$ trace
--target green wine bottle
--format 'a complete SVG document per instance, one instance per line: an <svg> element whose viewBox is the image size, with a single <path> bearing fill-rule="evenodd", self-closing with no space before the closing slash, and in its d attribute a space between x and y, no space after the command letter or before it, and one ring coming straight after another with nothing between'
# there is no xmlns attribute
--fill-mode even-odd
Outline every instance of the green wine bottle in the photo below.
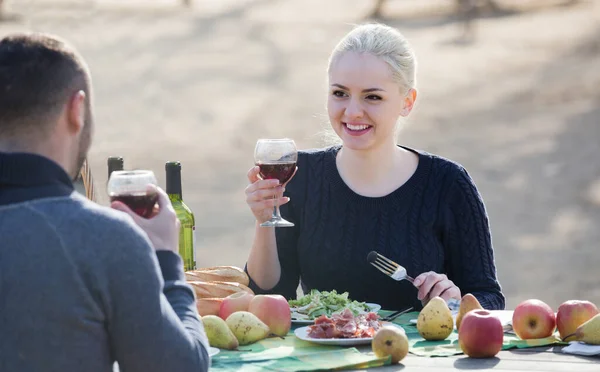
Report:
<svg viewBox="0 0 600 372"><path fill-rule="evenodd" d="M110 156L107 161L108 169L108 178L110 178L112 172L115 171L120 171L124 169L124 161L122 157L114 156Z"/></svg>
<svg viewBox="0 0 600 372"><path fill-rule="evenodd" d="M170 161L165 164L166 176L166 191L180 221L181 225L179 243L179 253L183 260L185 271L196 269L195 254L195 220L193 212L190 209L183 201L182 194L181 169L181 163L174 161Z"/></svg>

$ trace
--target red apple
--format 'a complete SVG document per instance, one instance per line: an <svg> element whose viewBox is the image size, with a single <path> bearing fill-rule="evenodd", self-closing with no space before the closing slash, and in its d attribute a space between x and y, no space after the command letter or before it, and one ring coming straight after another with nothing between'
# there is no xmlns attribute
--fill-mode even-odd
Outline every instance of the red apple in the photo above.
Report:
<svg viewBox="0 0 600 372"><path fill-rule="evenodd" d="M262 321L269 326L271 333L283 337L287 335L291 328L291 313L288 301L282 295L255 295L249 306L248 311L254 314Z"/></svg>
<svg viewBox="0 0 600 372"><path fill-rule="evenodd" d="M485 310L471 310L464 315L459 330L459 345L464 353L470 357L475 358L490 358L495 356L502 349L504 333L501 321L489 311Z"/></svg>
<svg viewBox="0 0 600 372"><path fill-rule="evenodd" d="M556 317L557 326L561 339L568 342L570 340L564 338L569 335L574 334L576 329L582 324L587 321L600 312L596 305L588 301L578 300L570 300L561 304L558 309Z"/></svg>
<svg viewBox="0 0 600 372"><path fill-rule="evenodd" d="M533 339L549 337L553 334L556 328L556 317L554 312L550 306L540 300L534 299L529 299L518 304L514 311L512 319L512 326L515 333L522 339Z"/></svg>
<svg viewBox="0 0 600 372"><path fill-rule="evenodd" d="M241 291L232 294L224 298L221 304L219 311L219 317L225 320L233 313L239 311L248 311L249 305L251 301L255 296L245 291Z"/></svg>

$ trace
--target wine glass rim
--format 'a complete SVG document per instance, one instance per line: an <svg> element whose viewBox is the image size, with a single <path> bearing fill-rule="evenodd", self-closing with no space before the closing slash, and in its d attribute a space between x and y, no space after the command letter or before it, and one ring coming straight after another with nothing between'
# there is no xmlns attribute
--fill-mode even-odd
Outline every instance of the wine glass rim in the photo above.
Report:
<svg viewBox="0 0 600 372"><path fill-rule="evenodd" d="M112 171L111 176L141 176L154 175L154 172L150 170L120 170L116 171Z"/></svg>

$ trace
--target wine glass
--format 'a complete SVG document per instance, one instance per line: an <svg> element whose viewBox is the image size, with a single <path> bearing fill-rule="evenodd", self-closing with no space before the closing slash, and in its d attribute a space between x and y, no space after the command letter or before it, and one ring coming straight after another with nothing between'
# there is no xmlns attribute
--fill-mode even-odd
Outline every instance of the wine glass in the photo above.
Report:
<svg viewBox="0 0 600 372"><path fill-rule="evenodd" d="M256 144L254 154L255 164L259 167L260 171L259 175L263 179L278 179L281 185L285 185L290 179L295 172L298 154L295 142L290 139L285 138L283 139L259 139ZM281 217L278 203L279 196L278 192L274 197L276 201L271 219L261 224L262 227L294 227L293 223L286 220Z"/></svg>
<svg viewBox="0 0 600 372"><path fill-rule="evenodd" d="M147 189L148 184L157 185L157 181L153 172L148 170L137 170L127 171L113 171L110 176L107 187L107 191L111 202L115 201L119 201L125 204L132 210L141 217L148 218L152 215L155 205L158 200L158 195L155 191L151 191Z"/></svg>

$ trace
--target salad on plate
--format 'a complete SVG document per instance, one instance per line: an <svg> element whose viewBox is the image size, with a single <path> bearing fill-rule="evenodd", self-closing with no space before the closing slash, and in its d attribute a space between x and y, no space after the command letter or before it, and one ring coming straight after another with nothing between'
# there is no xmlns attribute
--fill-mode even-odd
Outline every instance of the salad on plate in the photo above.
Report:
<svg viewBox="0 0 600 372"><path fill-rule="evenodd" d="M334 314L340 314L346 309L350 310L355 316L375 311L380 307L373 304L351 300L348 292L339 293L335 290L329 291L320 291L313 288L310 293L302 296L295 300L289 300L291 315L293 320L310 321L314 320L320 316L324 315L330 317Z"/></svg>

